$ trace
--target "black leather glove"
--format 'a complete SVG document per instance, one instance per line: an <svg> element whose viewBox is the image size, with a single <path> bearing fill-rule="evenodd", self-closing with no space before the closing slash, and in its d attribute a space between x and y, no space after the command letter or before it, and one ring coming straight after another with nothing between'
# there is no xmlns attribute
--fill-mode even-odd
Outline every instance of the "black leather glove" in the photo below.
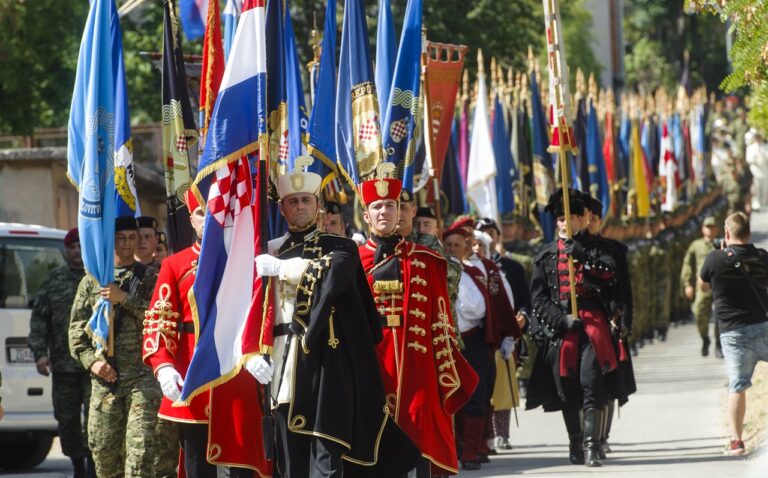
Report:
<svg viewBox="0 0 768 478"><path fill-rule="evenodd" d="M583 330L583 322L579 318L575 318L573 315L569 314L566 317L566 326L567 330Z"/></svg>
<svg viewBox="0 0 768 478"><path fill-rule="evenodd" d="M582 262L586 259L587 255L585 249L581 245L581 244L573 239L569 239L565 241L565 252L571 256L578 261Z"/></svg>

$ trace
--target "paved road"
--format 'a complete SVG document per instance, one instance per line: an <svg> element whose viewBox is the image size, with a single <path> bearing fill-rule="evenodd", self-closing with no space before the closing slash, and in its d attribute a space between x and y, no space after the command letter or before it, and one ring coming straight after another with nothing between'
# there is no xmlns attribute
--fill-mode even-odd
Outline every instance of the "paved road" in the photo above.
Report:
<svg viewBox="0 0 768 478"><path fill-rule="evenodd" d="M635 361L636 376L639 390L622 410L620 418L615 420L610 442L614 451L602 468L591 469L570 465L567 458L567 437L559 414L546 414L540 411L519 411L520 428L512 428L511 440L514 449L496 457L480 471L460 473L465 478L505 477L520 474L547 477L576 477L588 474L619 474L624 477L702 478L732 476L747 478L762 478L768 475L768 451L747 459L727 457L722 453L727 437L724 403L726 381L722 361L711 356L704 358L699 355L700 341L695 326L688 324L670 330L666 343L657 342L642 349ZM47 460L36 471L20 474L0 473L1 476L47 478L69 477L70 462L62 456L57 442ZM754 241L763 247L768 247L768 213L753 215Z"/></svg>

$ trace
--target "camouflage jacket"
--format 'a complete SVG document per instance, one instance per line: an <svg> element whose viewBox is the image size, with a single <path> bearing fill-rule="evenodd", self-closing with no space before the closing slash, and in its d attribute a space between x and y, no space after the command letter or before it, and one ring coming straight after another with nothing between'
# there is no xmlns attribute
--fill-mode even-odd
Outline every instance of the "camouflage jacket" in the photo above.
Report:
<svg viewBox="0 0 768 478"><path fill-rule="evenodd" d="M702 238L700 238L693 241L688 248L683 259L682 268L680 275L680 283L683 288L687 286L696 287L698 276L704 261L711 251L715 250L713 242ZM702 291L697 292L702 293Z"/></svg>
<svg viewBox="0 0 768 478"><path fill-rule="evenodd" d="M30 323L30 333L28 339L28 344L34 355L35 360L45 357L49 358L54 373L82 372L82 366L69 354L68 337L68 331L70 319L70 314L78 287L85 274L83 270L71 269L67 264L53 270L41 286L33 306Z"/></svg>
<svg viewBox="0 0 768 478"><path fill-rule="evenodd" d="M129 294L124 303L114 307L114 341L115 345L114 362L118 376L118 380L123 382L136 380L152 373L142 360L142 349L144 313L147 309L152 296L157 276L151 268L146 268L143 278L138 284L134 292ZM88 370L94 362L102 359L86 330L86 325L91 316L93 308L100 297L100 285L91 277L85 277L80 283L72 309L69 330L69 345L71 354ZM131 267L115 270L115 283L125 290L133 277L138 263L134 263Z"/></svg>

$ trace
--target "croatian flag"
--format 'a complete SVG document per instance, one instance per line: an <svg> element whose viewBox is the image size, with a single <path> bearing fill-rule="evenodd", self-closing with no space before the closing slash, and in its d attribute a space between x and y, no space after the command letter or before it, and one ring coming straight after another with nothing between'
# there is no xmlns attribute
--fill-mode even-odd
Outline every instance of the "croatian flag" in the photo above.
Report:
<svg viewBox="0 0 768 478"><path fill-rule="evenodd" d="M183 31L188 40L192 41L204 35L208 13L208 8L209 0L181 0L180 5L180 17Z"/></svg>
<svg viewBox="0 0 768 478"><path fill-rule="evenodd" d="M262 317L255 309L262 306L262 302L253 298L259 296L261 284L255 273L256 246L260 239L258 227L261 202L255 200L253 181L248 156L257 151L266 134L265 86L266 82L265 14L264 0L246 0L209 126L204 150L193 189L198 196L206 199L206 218L197 273L190 298L195 305L198 342L184 382L180 401L186 402L211 385L225 382L237 375L246 355L257 350L260 328L252 319Z"/></svg>
<svg viewBox="0 0 768 478"><path fill-rule="evenodd" d="M665 185L665 193L661 208L662 211L672 212L677 208L678 202L678 198L677 189L681 183L676 161L673 142L669 132L668 121L662 122L662 133L660 157L659 168L659 176L662 177Z"/></svg>

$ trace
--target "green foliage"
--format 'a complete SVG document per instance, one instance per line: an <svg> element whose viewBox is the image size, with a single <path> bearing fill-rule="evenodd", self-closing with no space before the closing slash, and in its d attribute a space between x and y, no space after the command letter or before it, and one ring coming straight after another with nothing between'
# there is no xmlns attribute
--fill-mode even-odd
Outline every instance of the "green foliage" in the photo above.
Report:
<svg viewBox="0 0 768 478"><path fill-rule="evenodd" d="M750 93L749 105L750 109L749 117L750 123L763 131L768 131L768 3L751 0L733 0L716 2L700 0L687 0L687 8L693 11L719 14L722 21L730 21L731 32L735 38L730 51L730 56L732 71L720 85L725 92L738 92L743 89L748 89ZM705 14L701 18L713 18L713 15Z"/></svg>
<svg viewBox="0 0 768 478"><path fill-rule="evenodd" d="M163 44L163 7L161 1L148 1L141 12L135 16L131 15L121 18L121 26L123 34L123 46L131 121L135 124L161 121L161 73L159 69L154 67L151 62L139 55L141 51L152 52L162 52Z"/></svg>
<svg viewBox="0 0 768 478"><path fill-rule="evenodd" d="M689 72L693 87L706 86L709 91L717 88L728 68L725 43L726 30L722 24L711 17L693 16L688 14L683 0L626 0L625 4L624 34L626 43L631 46L625 57L627 86L632 89L648 92L661 88L674 89L679 82L683 72L685 50L690 54Z"/></svg>

